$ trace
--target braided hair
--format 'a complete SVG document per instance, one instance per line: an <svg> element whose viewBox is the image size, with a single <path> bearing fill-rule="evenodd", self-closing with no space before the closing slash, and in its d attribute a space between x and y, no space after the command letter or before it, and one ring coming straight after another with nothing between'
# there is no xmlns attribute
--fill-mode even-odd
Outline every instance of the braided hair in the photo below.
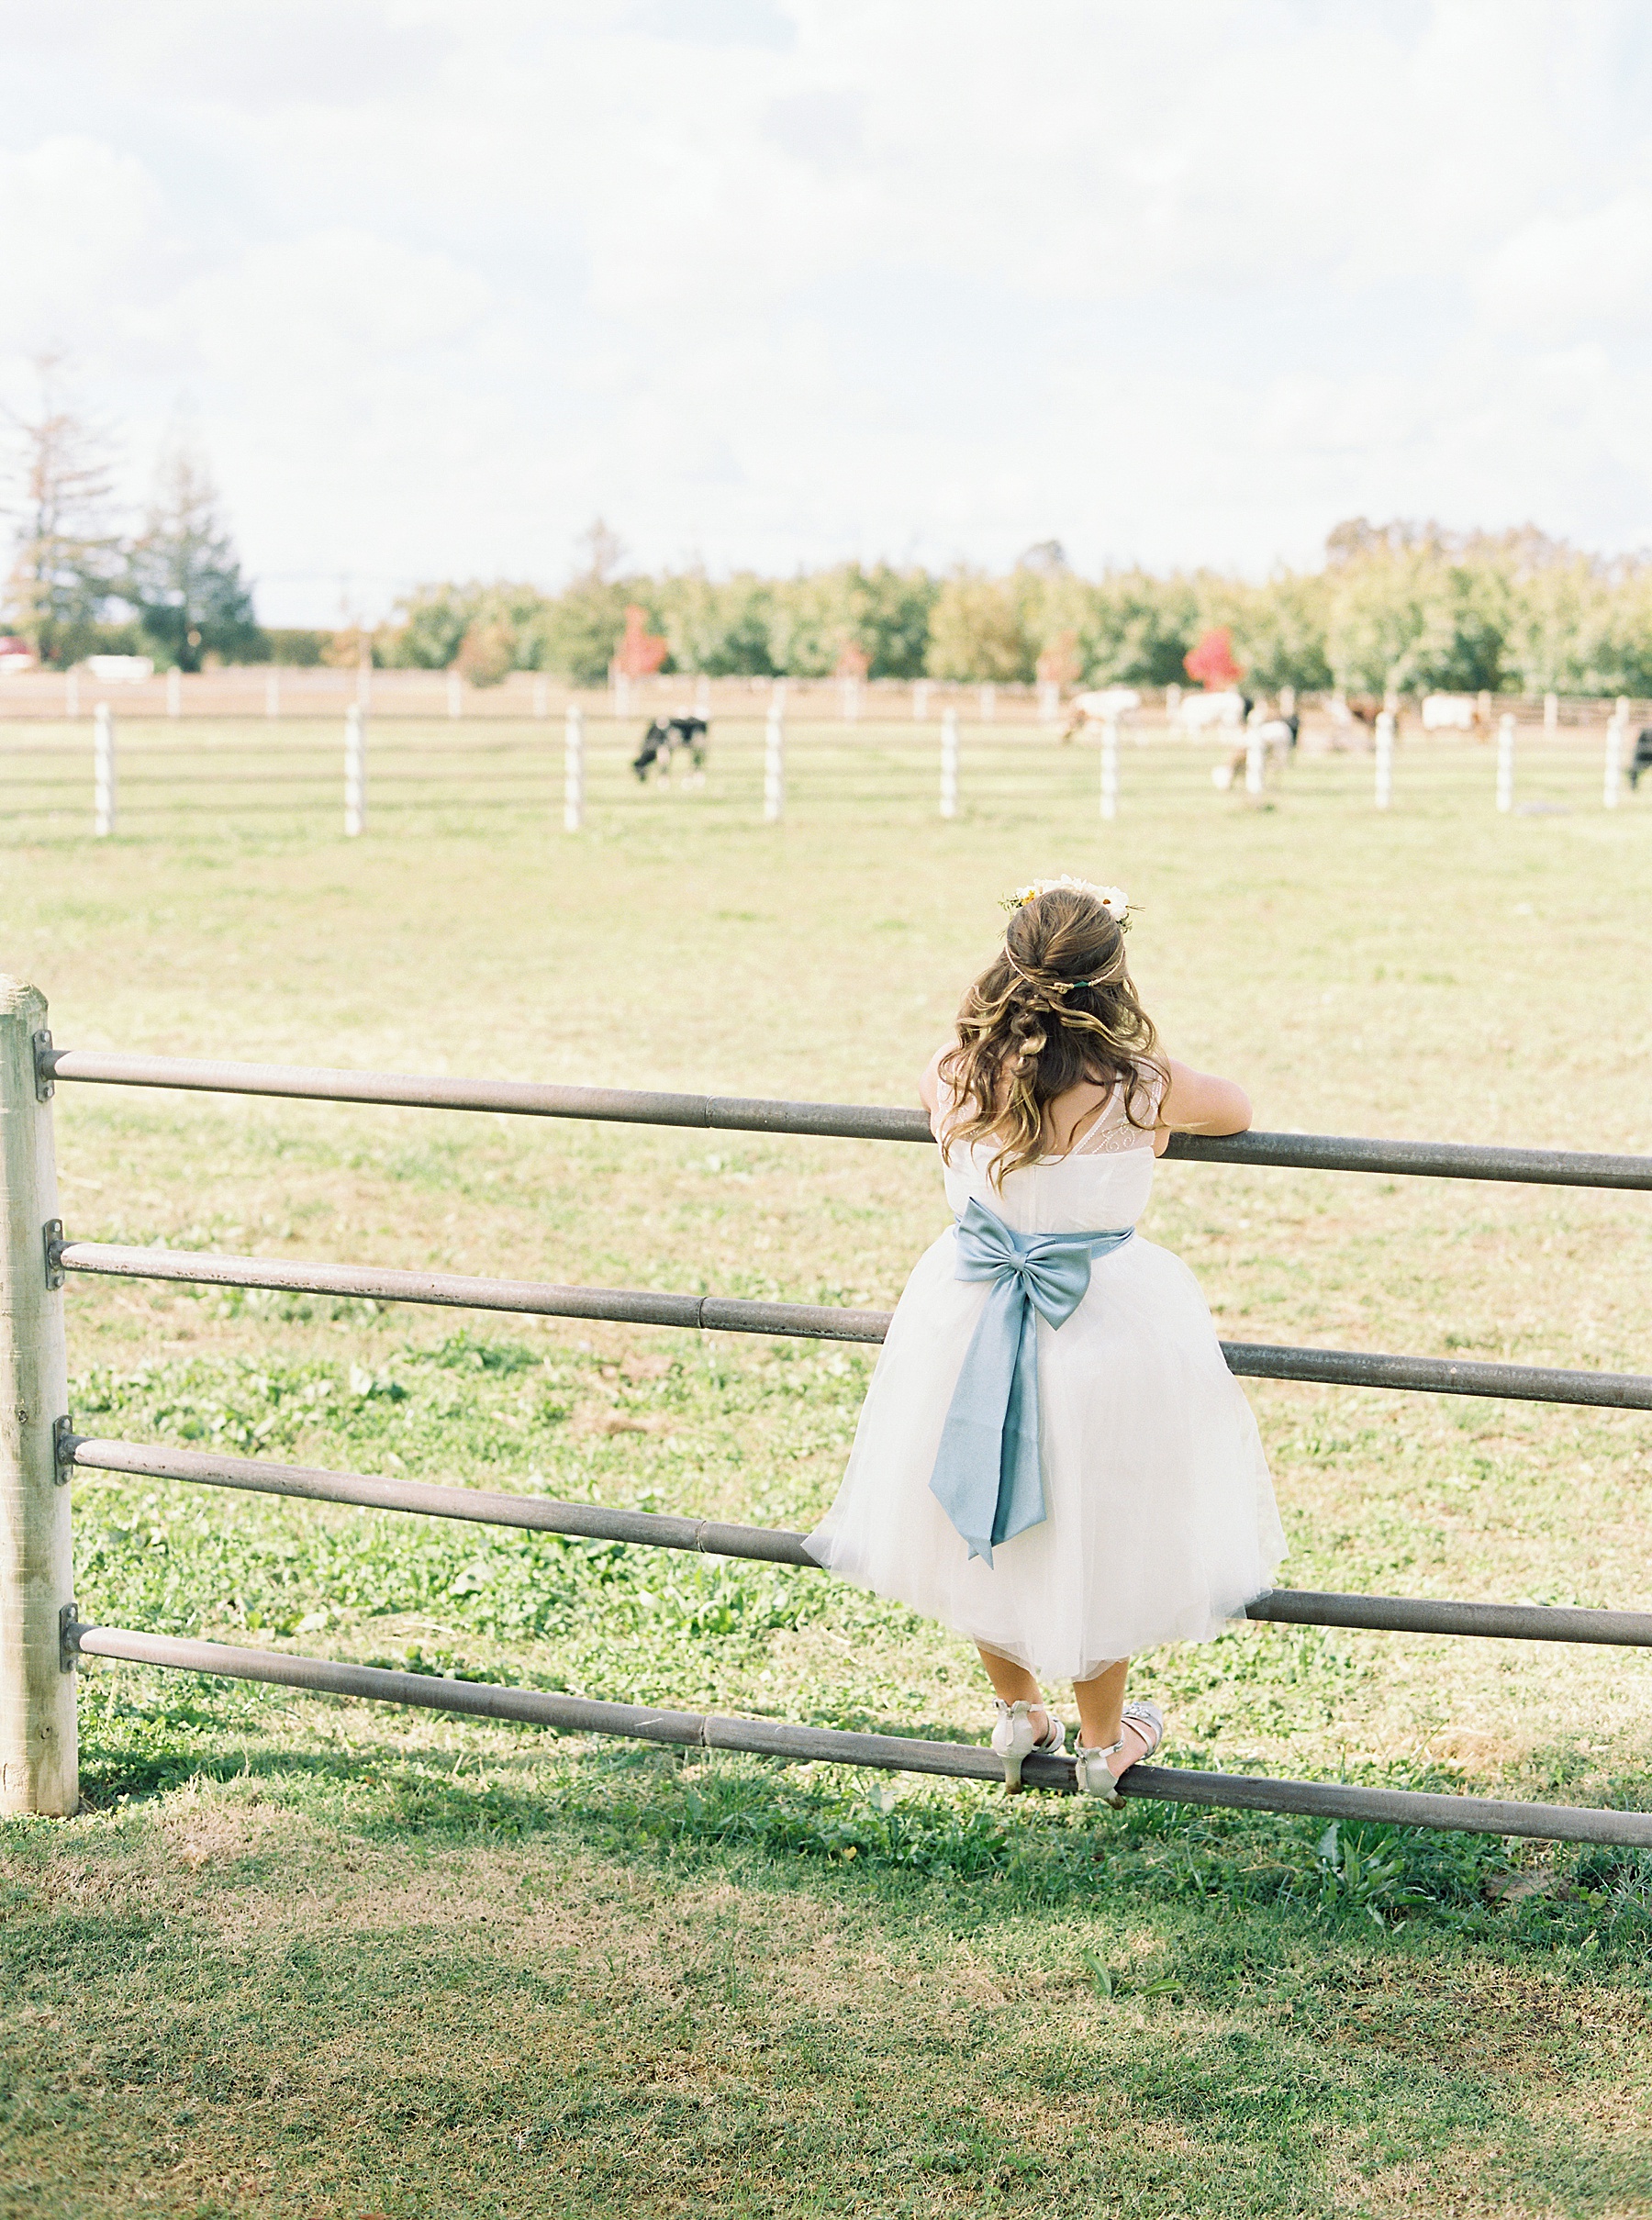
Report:
<svg viewBox="0 0 1652 2220"><path fill-rule="evenodd" d="M991 1140L999 1145L987 1169L993 1186L1042 1154L1046 1104L1082 1082L1122 1088L1128 1121L1144 1128L1152 1109L1151 1075L1166 1076L1155 1027L1138 999L1124 957L1124 927L1094 895L1077 887L1050 886L1011 912L1002 949L966 993L956 1021L957 1043L941 1057L939 1075L952 1092L960 1113L944 1136L943 1150Z"/></svg>

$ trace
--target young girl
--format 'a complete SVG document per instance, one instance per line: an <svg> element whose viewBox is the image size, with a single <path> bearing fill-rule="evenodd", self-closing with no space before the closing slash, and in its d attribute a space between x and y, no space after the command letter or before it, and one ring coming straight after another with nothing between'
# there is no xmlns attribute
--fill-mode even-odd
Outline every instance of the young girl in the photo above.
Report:
<svg viewBox="0 0 1652 2220"><path fill-rule="evenodd" d="M812 1556L841 1577L893 1598L974 1639L999 1701L992 1745L1015 1791L1027 1753L1061 1751L1066 1730L1044 1705L1039 1678L1071 1679L1080 1719L1076 1776L1082 1791L1118 1802L1117 1779L1163 1740L1157 1706L1122 1701L1130 1656L1165 1642L1210 1639L1269 1585L1286 1552L1267 1467L1249 1406L1223 1360L1210 1313L1187 1266L1133 1232L1170 1132L1235 1133L1250 1123L1243 1089L1163 1056L1126 968L1124 894L1067 878L1032 884L1011 898L1004 946L964 998L954 1043L933 1059L921 1081L955 1220L916 1265L891 1322L837 1499L807 1544Z"/></svg>

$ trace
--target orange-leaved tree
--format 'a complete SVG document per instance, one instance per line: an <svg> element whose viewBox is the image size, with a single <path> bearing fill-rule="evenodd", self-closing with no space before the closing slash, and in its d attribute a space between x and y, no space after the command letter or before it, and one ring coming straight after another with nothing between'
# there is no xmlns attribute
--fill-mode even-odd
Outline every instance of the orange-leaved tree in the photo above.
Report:
<svg viewBox="0 0 1652 2220"><path fill-rule="evenodd" d="M1243 674L1233 656L1231 630L1226 627L1207 630L1183 661L1189 676L1210 691L1222 691L1236 685Z"/></svg>

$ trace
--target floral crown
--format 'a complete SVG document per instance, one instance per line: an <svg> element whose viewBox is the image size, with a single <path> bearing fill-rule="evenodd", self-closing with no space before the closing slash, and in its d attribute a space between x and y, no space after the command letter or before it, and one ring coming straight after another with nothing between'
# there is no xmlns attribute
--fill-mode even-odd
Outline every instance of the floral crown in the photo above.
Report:
<svg viewBox="0 0 1652 2220"><path fill-rule="evenodd" d="M1122 931L1128 930L1130 905L1125 892L1117 887L1103 887L1066 875L1058 878L1032 881L1000 898L1000 907L1013 913L1044 893L1064 889L1087 895L1095 899ZM1002 954L1013 971L1040 995L1058 997L1081 987L1100 986L1115 974L1111 970L1088 979L1062 979L1028 969L1010 950L1007 941Z"/></svg>
<svg viewBox="0 0 1652 2220"><path fill-rule="evenodd" d="M1123 927L1129 920L1130 903L1125 891L1117 887L1105 887L1067 876L1056 878L1032 881L1000 898L1000 908L1010 911L1017 910L1046 892L1066 889L1091 896L1116 923Z"/></svg>

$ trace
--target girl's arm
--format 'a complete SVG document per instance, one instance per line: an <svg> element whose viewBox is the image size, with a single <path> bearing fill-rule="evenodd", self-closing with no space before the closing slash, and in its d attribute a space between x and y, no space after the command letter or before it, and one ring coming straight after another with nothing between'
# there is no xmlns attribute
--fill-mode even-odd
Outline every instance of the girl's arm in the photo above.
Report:
<svg viewBox="0 0 1652 2220"><path fill-rule="evenodd" d="M1253 1110L1245 1091L1233 1081L1199 1072L1175 1059L1166 1059L1170 1078L1159 1106L1155 1140L1155 1153L1162 1155L1172 1132L1216 1135L1238 1133L1250 1128Z"/></svg>
<svg viewBox="0 0 1652 2220"><path fill-rule="evenodd" d="M940 1062L948 1050L943 1048L936 1051L921 1077L918 1090L921 1101L930 1117L932 1128L938 1106L940 1090L938 1073Z"/></svg>

